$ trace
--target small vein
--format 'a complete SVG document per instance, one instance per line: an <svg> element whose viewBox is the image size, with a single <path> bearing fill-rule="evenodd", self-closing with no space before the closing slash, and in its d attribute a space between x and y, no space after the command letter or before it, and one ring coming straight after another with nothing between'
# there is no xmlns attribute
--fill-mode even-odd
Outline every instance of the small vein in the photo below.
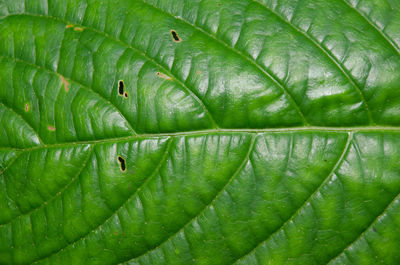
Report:
<svg viewBox="0 0 400 265"><path fill-rule="evenodd" d="M355 7L346 1L348 0L343 0L344 3L348 5L351 9L358 13L364 20L382 36L396 52L397 53L400 55L400 48L384 31L379 29L379 28L372 20L368 18L368 16L364 14L359 10Z"/></svg>
<svg viewBox="0 0 400 265"><path fill-rule="evenodd" d="M132 125L121 112L120 109L109 100L99 93L92 88L85 85L68 77L65 78L71 79L70 80L70 81L90 91L98 96L108 103L111 107L115 109L126 122L129 127L129 128L134 135L137 135ZM29 62L22 59L8 56L0 55L0 58L4 58L6 59L13 60L16 62L22 63L41 70L45 71L51 75L55 76L60 79L61 74L50 69L36 64L33 64Z"/></svg>
<svg viewBox="0 0 400 265"><path fill-rule="evenodd" d="M169 236L164 240L142 254L129 260L130 261L120 261L120 263L129 262L136 260L152 251L153 251L159 248L166 242L167 242L173 237L178 234L182 231L190 224L210 207L219 197L225 190L226 188L235 178L238 175L249 160L249 158L254 148L257 136L258 135L253 135L251 141L248 151L244 157L243 161L232 175L227 182L214 197L208 204L204 206L202 210L197 214L186 222L179 230Z"/></svg>
<svg viewBox="0 0 400 265"><path fill-rule="evenodd" d="M253 2L258 4L263 7L268 11L273 14L282 21L288 25L303 36L320 50L324 54L329 58L329 59L340 71L349 81L351 85L355 88L364 104L369 120L371 124L375 124L375 121L373 119L372 114L369 108L367 101L361 88L355 81L352 77L338 61L331 53L330 51L325 48L320 44L311 36L305 32L295 25L285 19L274 10L270 8L262 3L256 0L250 0Z"/></svg>
<svg viewBox="0 0 400 265"><path fill-rule="evenodd" d="M0 227L4 226L9 224L16 219L23 217L21 216L26 216L31 214L32 213L37 211L44 207L44 206L58 197L78 178L83 170L85 169L93 151L93 146L88 146L90 147L88 153L88 155L86 156L82 166L74 177L72 177L70 181L63 187L51 197L49 199L42 202L39 207L37 207L33 208L27 212L24 213L16 216L11 219L5 223L1 224L0 223Z"/></svg>
<svg viewBox="0 0 400 265"><path fill-rule="evenodd" d="M18 150L16 150L21 152L19 153L17 153L12 160L8 163L6 167L0 171L0 174L3 174L17 159L25 152L24 150L20 151L22 150ZM15 150L17 149L12 149Z"/></svg>
<svg viewBox="0 0 400 265"><path fill-rule="evenodd" d="M326 263L327 264L331 263L333 261L337 258L343 253L350 248L365 235L365 233L369 231L379 220L384 218L384 216L395 202L399 199L400 199L400 193L398 193L393 199L392 201L388 203L388 204L378 216L372 220L368 227L356 238L344 247L342 251L341 251Z"/></svg>
<svg viewBox="0 0 400 265"><path fill-rule="evenodd" d="M255 60L236 49L230 46L225 42L196 25L180 17L174 15L156 6L149 3L144 0L140 0L145 4L155 9L172 17L177 20L181 21L186 24L194 28L198 31L222 45L237 54L248 62L255 67L271 80L274 84L278 86L287 97L290 102L292 102L294 107L303 121L304 125L310 125L306 119L304 114L301 110L299 105L294 99L288 89L283 85L279 79L273 76L270 72L259 65Z"/></svg>
<svg viewBox="0 0 400 265"><path fill-rule="evenodd" d="M106 219L101 223L92 229L81 236L70 242L61 248L47 256L33 261L33 264L35 264L42 260L47 259L62 251L69 246L73 245L80 241L81 241L86 238L87 235L97 230L103 226L108 221L114 216L117 215L118 211L123 207L125 206L127 202L137 194L153 177L159 170L166 160L167 157L171 146L173 141L173 140L172 136L168 141L167 147L166 147L162 157L152 173L136 190L136 191L131 194L120 206L118 209L114 210L114 212Z"/></svg>
<svg viewBox="0 0 400 265"><path fill-rule="evenodd" d="M336 163L328 175L314 191L298 209L279 227L273 232L267 236L267 238L258 243L255 247L240 257L234 262L231 265L236 264L242 260L256 251L259 246L267 241L284 228L286 224L287 224L293 220L300 212L310 201L313 197L320 189L325 183L329 181L330 178L334 172L340 165L344 158L349 148L353 138L353 133L348 133L348 135L346 143L343 150Z"/></svg>
<svg viewBox="0 0 400 265"><path fill-rule="evenodd" d="M10 168L13 163L25 152L23 151L22 151L14 157L12 161L8 163L8 165L1 171L0 172L1 177L3 178L4 184L4 194L7 199L14 202L15 203L13 199L9 197L9 195L7 189L7 185L6 181L5 176L3 173L9 168ZM16 206L19 212L20 210L17 204Z"/></svg>
<svg viewBox="0 0 400 265"><path fill-rule="evenodd" d="M80 23L72 23L78 26L84 27L89 30L96 33L106 37L107 38L121 44L126 47L138 53L146 59L172 76L174 80L190 94L192 98L198 102L205 112L209 117L211 122L215 128L219 128L219 127L210 111L208 109L205 104L197 95L194 91L187 86L184 82L179 79L168 69L150 57L144 52L133 46L123 41L112 36L105 32L100 31L93 27L86 26ZM23 13L19 14L11 14L3 18L15 16L22 16L22 15L42 18L47 19L51 19L58 22L65 24L65 25L72 24L71 22L65 20L60 18L47 15L41 15L30 13Z"/></svg>
<svg viewBox="0 0 400 265"><path fill-rule="evenodd" d="M2 102L0 102L0 105L7 109L13 113L25 123L35 134L38 139L41 146L45 146L44 142L42 140L39 135L39 134L31 125L23 116L18 113L12 108L6 105Z"/></svg>

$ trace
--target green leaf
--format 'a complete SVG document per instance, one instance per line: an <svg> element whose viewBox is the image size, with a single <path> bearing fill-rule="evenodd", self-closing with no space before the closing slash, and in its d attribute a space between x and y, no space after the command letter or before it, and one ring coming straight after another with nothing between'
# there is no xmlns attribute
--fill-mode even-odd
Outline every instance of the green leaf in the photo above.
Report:
<svg viewBox="0 0 400 265"><path fill-rule="evenodd" d="M237 264L400 264L400 246L400 2L396 0L46 0L0 0L0 264L79 264L182 265L195 264L214 265Z"/></svg>

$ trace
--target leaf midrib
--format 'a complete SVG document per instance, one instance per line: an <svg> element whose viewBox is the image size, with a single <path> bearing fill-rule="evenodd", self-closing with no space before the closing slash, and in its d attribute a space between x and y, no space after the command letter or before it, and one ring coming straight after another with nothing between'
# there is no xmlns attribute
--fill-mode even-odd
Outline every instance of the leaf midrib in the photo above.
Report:
<svg viewBox="0 0 400 265"><path fill-rule="evenodd" d="M269 71L260 65L250 57L219 39L213 35L194 24L180 17L178 17L166 11L143 0L141 0L142 3L190 26L196 30L232 51L253 65L283 90L284 94L288 96L289 100L293 102L295 108L301 117L305 125L309 125L297 102L295 102L291 95L278 79L273 76ZM284 23L288 25L296 32L297 32L304 37L319 49L323 54L327 56L330 60L350 82L360 95L361 99L365 106L371 125L377 125L374 121L366 99L361 88L347 71L328 50L317 42L314 37L305 32L289 21L288 21L275 11L257 0L252 0L250 1L261 6L266 10L274 15ZM74 22L74 24L84 27L96 33L100 34L129 48L140 54L145 58L172 76L177 83L182 87L200 104L207 115L208 115L213 126L218 129L219 125L215 121L213 116L206 105L193 90L188 87L184 82L180 80L167 68L147 55L139 49L105 32L99 30L93 27ZM64 24L70 24L70 22L60 18L47 15L36 14L27 12L20 13L11 13L3 17L3 19L14 16L23 16L23 15L49 19L51 19ZM356 13L363 17L370 26L381 34L384 40L388 42L397 53L398 51L389 40L382 35L383 33L379 30L363 15L353 7L348 6L356 11ZM342 1L347 5L350 5L344 0ZM134 127L129 122L130 127ZM93 89L90 89L96 93Z"/></svg>
<svg viewBox="0 0 400 265"><path fill-rule="evenodd" d="M299 131L298 128L286 128L282 131L282 129L274 130L276 132L283 132L292 131L295 129L295 131ZM124 138L119 138L118 141L123 141L128 139L130 140L138 138L142 138L140 137L122 137ZM267 130L258 130L256 133L254 130L251 132L250 133L255 134L262 132L269 131L267 132L272 132L271 128ZM168 139L169 143L170 144L175 136L182 136L181 134L173 134L169 140ZM240 130L230 130L222 132L219 133L224 133L231 132L233 131L237 133ZM184 136L187 135L197 135L195 134L199 132L194 132L190 133L186 133L182 135ZM340 157L336 165L332 171L334 171L334 170L341 161L343 159L341 158ZM299 210L298 210L292 215L291 215L289 220L293 218ZM276 233L274 233L269 236L268 236L266 240L264 240L258 244L262 244L262 242L264 242L274 234ZM242 130L239 132L244 133L248 133L250 132L248 130L246 131ZM276 231L278 231L283 227L286 222L284 224L279 227ZM311 195L303 205L304 205L308 202L307 201L313 196ZM96 143L102 143L106 141L104 141L96 141ZM341 132L345 132L342 127L339 131ZM344 150L347 150L348 148L348 142ZM331 174L330 173L323 183L328 179ZM367 128L358 128L358 131L360 131L360 129L369 129ZM50 148L48 147L39 147L35 149L42 148ZM60 145L52 145L55 147L60 147ZM107 142L113 142L112 139L111 140L107 140ZM318 187L314 192L314 193L320 189ZM342 158L344 154L346 152L344 151L341 156ZM306 132L308 130L304 130L304 129L300 131ZM168 147L166 151L164 154L165 156L165 153L168 153ZM256 135L253 135L253 139L255 139ZM210 205L212 202L213 201L215 201L215 198L211 201ZM195 219L197 215L195 217L191 219L191 220ZM108 217L104 223L107 222L108 218L109 219ZM257 248L256 247L251 250L252 251ZM303 208L303 206L302 205L299 209ZM327 128L331 130L332 132L332 128ZM125 206L125 203L121 205L121 208L124 204ZM166 239L164 242L168 241L168 239ZM177 233L182 230L181 228ZM205 135L208 135L208 133L205 133ZM232 179L233 177L236 174L233 174ZM145 253L141 255L139 256L145 255ZM252 152L250 151L249 151L248 154ZM158 247L157 246L153 248L153 249ZM155 137L154 135L151 137ZM224 187L228 185L228 184L224 186ZM323 185L322 183L319 187L322 185ZM190 223L190 220L189 222L186 223ZM248 254L244 255L247 256ZM248 149L251 150L251 149L252 148ZM224 189L225 188L221 189L224 190ZM218 197L218 195L215 196ZM171 237L170 235L169 239ZM160 135L155 135L158 136ZM33 149L32 147L31 150ZM229 180L228 183L230 182ZM205 209L207 208L206 206ZM186 226L185 224L184 227ZM163 243L159 244L160 245Z"/></svg>
<svg viewBox="0 0 400 265"><path fill-rule="evenodd" d="M273 233L268 235L265 239L261 241L247 253L238 259L234 264L246 257L255 251L257 247L265 242L269 239L275 234L279 232L287 223L295 217L313 196L320 188L326 182L342 161L349 146L351 141L351 135L354 133L350 131L348 139L343 151L340 156L337 162L334 166L332 170L316 189L314 191L296 211L280 226ZM157 248L167 241L176 234L183 230L184 226L185 227L200 215L204 210L208 208L212 203L225 188L229 184L236 174L235 172L221 190L216 195L207 206L187 222L176 232L171 235L156 246L135 258L134 259L140 257ZM242 168L251 152L254 141L257 135L253 135L252 145L250 144L249 150L237 172ZM353 242L357 241L368 228L365 229L358 237L349 243L350 246ZM115 214L113 214L103 222L100 226L105 223ZM391 204L390 202L389 205L383 209L382 213L384 213ZM168 152L169 147L167 146L164 156L165 157ZM374 223L376 219L378 219L382 214L377 217L373 219L371 223ZM169 146L172 142L172 136L169 140ZM126 200L127 201L138 192L136 192ZM86 236L84 236L73 241L75 242L81 239ZM121 209L125 204L124 202L120 207ZM93 231L95 231L91 229L86 235ZM51 256L58 252L58 251L50 255ZM397 195L393 200L397 199ZM152 178L150 177L145 182ZM341 132L345 132L342 129ZM48 256L42 258L48 258ZM160 159L162 161L165 159ZM157 167L158 168L162 162ZM157 170L153 171L156 172Z"/></svg>
<svg viewBox="0 0 400 265"><path fill-rule="evenodd" d="M80 144L92 144L112 142L119 142L141 138L146 137L150 138L154 137L169 136L173 137L178 136L187 136L200 135L214 133L256 133L279 132L320 132L324 131L337 132L385 132L400 132L400 127L382 126L349 127L322 127L307 126L303 127L280 128L258 129L230 129L204 130L185 132L166 133L150 134L142 134L134 136L114 138L110 138L99 140L66 143L45 145L31 148L20 149L14 148L0 148L0 150L20 150L27 151L42 148L56 148ZM386 211L399 195L397 195L393 200L371 224L372 225ZM359 239L369 227L354 240L351 244Z"/></svg>
<svg viewBox="0 0 400 265"><path fill-rule="evenodd" d="M238 129L210 129L191 131L157 133L147 133L130 136L108 138L92 140L82 141L65 142L52 144L46 144L25 148L3 147L0 146L0 151L5 150L30 151L40 149L58 148L89 144L116 143L146 138L172 137L179 136L183 137L188 136L205 136L211 134L243 134L247 133L251 134L274 133L297 132L297 133L306 132L316 133L321 132L329 132L346 133L351 132L355 133L360 132L383 133L387 132L400 133L400 127L392 126L374 126L352 127L329 127L307 126L300 127L271 128L261 129L242 128Z"/></svg>

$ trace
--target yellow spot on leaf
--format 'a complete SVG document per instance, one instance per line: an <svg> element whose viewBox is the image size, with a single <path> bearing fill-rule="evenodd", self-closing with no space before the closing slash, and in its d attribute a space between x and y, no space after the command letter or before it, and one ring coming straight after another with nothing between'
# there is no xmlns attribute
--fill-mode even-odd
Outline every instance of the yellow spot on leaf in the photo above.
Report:
<svg viewBox="0 0 400 265"><path fill-rule="evenodd" d="M164 79L171 81L172 79L172 78L160 72L157 72L156 75Z"/></svg>
<svg viewBox="0 0 400 265"><path fill-rule="evenodd" d="M64 86L66 92L70 91L69 90L69 84L65 78L63 76L59 75L60 78Z"/></svg>
<svg viewBox="0 0 400 265"><path fill-rule="evenodd" d="M69 28L71 28L75 26L73 24L70 24L66 25L67 30Z"/></svg>

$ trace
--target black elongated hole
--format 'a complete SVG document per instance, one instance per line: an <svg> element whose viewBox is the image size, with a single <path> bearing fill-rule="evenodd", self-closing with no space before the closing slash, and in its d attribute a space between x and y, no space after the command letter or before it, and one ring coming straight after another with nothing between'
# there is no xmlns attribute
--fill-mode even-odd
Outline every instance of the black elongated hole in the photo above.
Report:
<svg viewBox="0 0 400 265"><path fill-rule="evenodd" d="M118 156L118 159L117 157L119 164L120 162L120 168L122 172L125 172L126 170L126 166L125 159L120 156Z"/></svg>
<svg viewBox="0 0 400 265"><path fill-rule="evenodd" d="M123 95L124 93L124 84L123 80L119 80L118 85L118 91L119 95Z"/></svg>
<svg viewBox="0 0 400 265"><path fill-rule="evenodd" d="M175 30L171 30L170 32L171 32L172 37L175 43L176 42L180 42L181 40L181 38L180 38Z"/></svg>

